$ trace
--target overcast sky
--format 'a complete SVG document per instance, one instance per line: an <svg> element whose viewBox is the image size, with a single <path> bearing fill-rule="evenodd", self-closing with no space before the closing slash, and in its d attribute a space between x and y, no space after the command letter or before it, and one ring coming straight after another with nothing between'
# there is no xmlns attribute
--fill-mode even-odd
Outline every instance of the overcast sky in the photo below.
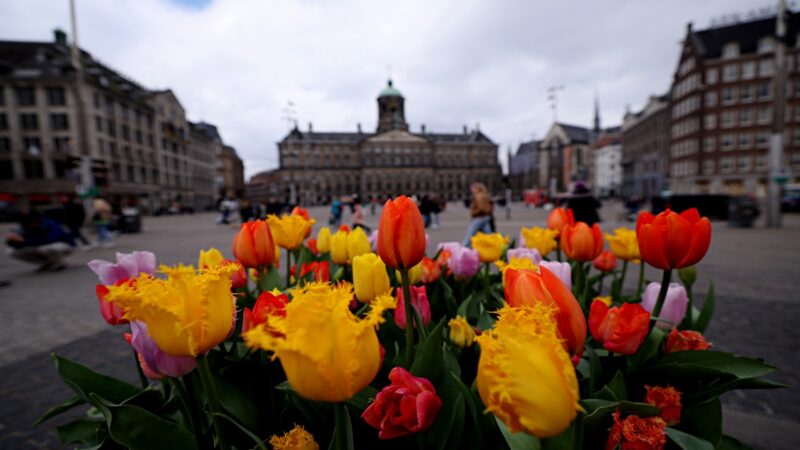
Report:
<svg viewBox="0 0 800 450"><path fill-rule="evenodd" d="M696 30L708 27L712 19L777 4L777 0L551 1L404 0L400 1L220 0L77 0L80 45L98 59L149 88L172 88L193 120L204 120L218 125L225 142L235 147L245 162L247 176L277 166L277 143L288 129L281 112L290 99L295 105L297 120L303 129L312 121L315 130L354 131L359 121L366 130L373 130L377 120L376 95L385 84L389 65L396 86L406 97L406 118L415 132L423 122L430 131L459 132L464 124L474 127L479 122L481 130L501 146L501 151L545 134L553 119L546 88L561 85L557 115L561 122L591 126L595 91L599 95L602 126L618 125L627 105L640 109L650 94L661 94L668 89L687 22L693 21ZM3 0L0 4L0 39L50 41L53 27L69 28L68 0Z"/></svg>

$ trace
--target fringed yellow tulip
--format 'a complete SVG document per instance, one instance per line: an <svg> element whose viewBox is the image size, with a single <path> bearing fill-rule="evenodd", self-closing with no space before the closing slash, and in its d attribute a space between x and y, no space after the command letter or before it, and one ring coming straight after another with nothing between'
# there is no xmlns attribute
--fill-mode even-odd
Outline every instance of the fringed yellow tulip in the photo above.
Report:
<svg viewBox="0 0 800 450"><path fill-rule="evenodd" d="M342 265L348 263L348 232L340 230L333 234L330 240L330 254L332 260L335 264Z"/></svg>
<svg viewBox="0 0 800 450"><path fill-rule="evenodd" d="M352 262L353 274L353 282L356 298L363 303L369 303L379 296L390 293L391 287L385 264L376 253L368 253L354 257Z"/></svg>
<svg viewBox="0 0 800 450"><path fill-rule="evenodd" d="M502 254L509 241L509 238L498 233L487 234L480 232L474 235L471 239L471 244L472 248L478 251L481 262L486 263L490 263L498 260Z"/></svg>
<svg viewBox="0 0 800 450"><path fill-rule="evenodd" d="M267 219L272 235L276 243L282 248L292 250L299 248L310 231L315 222L313 219L307 219L300 215L284 215L280 217L273 215L269 215Z"/></svg>
<svg viewBox="0 0 800 450"><path fill-rule="evenodd" d="M556 238L559 234L558 231L547 228L535 227L531 227L529 228L521 228L521 233L526 247L529 248L538 250L542 257L546 256L557 248L557 243Z"/></svg>
<svg viewBox="0 0 800 450"><path fill-rule="evenodd" d="M558 336L552 310L541 304L513 308L506 306L498 311L498 319L493 330L484 333L476 338L481 350L476 381L479 394L487 409L505 423L512 432L524 431L537 437L544 438L558 435L568 427L580 408L578 386L574 368Z"/></svg>
<svg viewBox="0 0 800 450"><path fill-rule="evenodd" d="M380 347L375 328L384 321L382 312L395 307L395 300L389 296L380 296L371 303L371 309L364 319L358 319L349 311L349 304L353 296L352 286L347 283L331 286L325 283L314 282L293 290L293 299L286 307L286 317L272 317L269 321L270 329L281 333L286 337L277 337L260 325L242 335L248 347L274 351L274 357L279 359L290 384L297 393L307 399L316 401L337 402L346 401L365 387L374 379L380 367L381 361Z"/></svg>
<svg viewBox="0 0 800 450"><path fill-rule="evenodd" d="M457 346L463 348L471 346L474 342L476 336L472 327L463 316L457 316L448 322L450 341Z"/></svg>
<svg viewBox="0 0 800 450"><path fill-rule="evenodd" d="M320 448L313 436L301 426L296 425L293 429L281 436L274 435L270 438L269 442L274 450L319 450Z"/></svg>
<svg viewBox="0 0 800 450"><path fill-rule="evenodd" d="M347 236L347 243L348 261L352 262L355 257L372 252L370 241L368 237L362 228L356 226Z"/></svg>
<svg viewBox="0 0 800 450"><path fill-rule="evenodd" d="M207 269L215 267L221 264L225 259L222 253L216 248L212 247L207 250L200 250L198 260L198 267L201 269Z"/></svg>
<svg viewBox="0 0 800 450"><path fill-rule="evenodd" d="M135 283L109 287L107 300L125 308L125 319L142 321L147 325L148 331L160 349L171 356L188 356L195 357L206 352L226 339L234 325L234 299L231 293L230 276L240 269L237 263L217 266L197 273L192 266L160 267L167 275L166 279L141 274Z"/></svg>
<svg viewBox="0 0 800 450"><path fill-rule="evenodd" d="M636 234L635 230L623 228L616 228L613 235L606 233L605 238L609 244L610 250L616 257L625 261L631 261L638 262L641 258Z"/></svg>
<svg viewBox="0 0 800 450"><path fill-rule="evenodd" d="M317 249L320 254L328 253L331 249L331 233L329 227L322 227L318 232L316 237L317 243Z"/></svg>

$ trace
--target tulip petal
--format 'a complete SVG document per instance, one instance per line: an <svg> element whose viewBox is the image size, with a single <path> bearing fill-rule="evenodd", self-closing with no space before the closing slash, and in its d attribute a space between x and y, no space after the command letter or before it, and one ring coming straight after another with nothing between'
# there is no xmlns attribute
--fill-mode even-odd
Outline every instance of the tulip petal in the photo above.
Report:
<svg viewBox="0 0 800 450"><path fill-rule="evenodd" d="M665 251L670 268L675 268L681 261L688 252L691 244L691 237L692 225L679 215L675 214L668 214L666 217Z"/></svg>
<svg viewBox="0 0 800 450"><path fill-rule="evenodd" d="M691 235L691 242L688 251L685 256L675 268L681 268L694 265L703 259L709 248L711 239L711 224L708 218L704 217L695 223L692 228Z"/></svg>

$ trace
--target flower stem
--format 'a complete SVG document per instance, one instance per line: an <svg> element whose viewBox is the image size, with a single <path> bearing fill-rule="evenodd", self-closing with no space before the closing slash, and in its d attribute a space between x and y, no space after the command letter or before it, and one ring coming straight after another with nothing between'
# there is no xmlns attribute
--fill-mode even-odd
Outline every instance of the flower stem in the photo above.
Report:
<svg viewBox="0 0 800 450"><path fill-rule="evenodd" d="M640 268L638 282L637 289L635 297L640 298L641 296L644 283L645 269L645 265L644 261L640 261Z"/></svg>
<svg viewBox="0 0 800 450"><path fill-rule="evenodd" d="M414 324L414 317L412 309L412 302L408 269L400 269L404 300L404 305L406 321L406 327L405 331L406 337L406 366L409 370L413 361L413 353L414 331L413 322Z"/></svg>
<svg viewBox="0 0 800 450"><path fill-rule="evenodd" d="M287 249L286 252L286 285L287 289L290 286L291 282L291 251Z"/></svg>
<svg viewBox="0 0 800 450"><path fill-rule="evenodd" d="M341 402L334 403L335 424L334 433L332 438L333 442L329 448L338 449L343 449L352 448L352 442L353 438L351 425L349 419L347 408L345 403Z"/></svg>
<svg viewBox="0 0 800 450"><path fill-rule="evenodd" d="M226 450L229 448L223 434L220 418L216 414L222 412L218 395L208 363L206 355L201 355L197 357L198 367L202 385L205 392L209 407L211 420L214 426L216 436L219 446L222 450Z"/></svg>
<svg viewBox="0 0 800 450"><path fill-rule="evenodd" d="M146 389L149 385L146 377L143 372L136 350L132 349L134 360L135 366L137 370L139 380L141 385L143 389Z"/></svg>
<svg viewBox="0 0 800 450"><path fill-rule="evenodd" d="M603 286L603 284L605 276L605 272L601 272L599 280L598 295L598 296L602 296Z"/></svg>
<svg viewBox="0 0 800 450"><path fill-rule="evenodd" d="M686 284L685 287L687 294L688 299L687 312L684 322L685 328L689 329L693 329L693 297L692 284Z"/></svg>
<svg viewBox="0 0 800 450"><path fill-rule="evenodd" d="M556 249L557 255L557 260L560 262L562 262L562 255L560 247L560 245L557 241Z"/></svg>
<svg viewBox="0 0 800 450"><path fill-rule="evenodd" d="M671 269L667 269L663 271L662 281L656 304L651 314L651 318L658 318L660 314L663 307L668 290L669 284L670 283L672 270ZM651 320L649 327L651 331L654 326L655 326L656 320Z"/></svg>
<svg viewBox="0 0 800 450"><path fill-rule="evenodd" d="M592 265L590 264L586 267L585 273L583 270L583 278L584 278L582 294L581 295L583 304L588 304L588 300L587 298L590 291L589 273L591 272Z"/></svg>
<svg viewBox="0 0 800 450"><path fill-rule="evenodd" d="M193 410L189 405L186 390L179 378L168 378L167 382L171 384L181 407L184 420L188 422L189 428L195 436L198 442L200 442L200 437L197 432L198 426L195 422L195 418L193 414Z"/></svg>

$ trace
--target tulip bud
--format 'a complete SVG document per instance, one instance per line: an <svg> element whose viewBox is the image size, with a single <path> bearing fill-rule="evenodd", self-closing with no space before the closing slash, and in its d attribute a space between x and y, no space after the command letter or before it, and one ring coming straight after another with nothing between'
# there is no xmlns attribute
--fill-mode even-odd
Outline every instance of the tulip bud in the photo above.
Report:
<svg viewBox="0 0 800 450"><path fill-rule="evenodd" d="M441 268L437 262L430 258L425 257L420 263L417 267L421 267L421 277L420 281L426 284L432 283L438 280L441 275Z"/></svg>
<svg viewBox="0 0 800 450"><path fill-rule="evenodd" d="M612 272L616 267L616 258L612 252L606 250L600 253L593 261L593 266L602 272Z"/></svg>
<svg viewBox="0 0 800 450"><path fill-rule="evenodd" d="M198 268L202 269L206 269L220 265L223 261L225 259L222 253L216 248L212 247L207 250L200 250L198 260Z"/></svg>
<svg viewBox="0 0 800 450"><path fill-rule="evenodd" d="M678 424L680 420L682 406L681 401L681 394L678 390L671 386L663 387L653 387L645 385L646 393L644 402L657 407L661 410L661 418L665 421L668 426L673 426Z"/></svg>
<svg viewBox="0 0 800 450"><path fill-rule="evenodd" d="M423 219L415 203L406 197L402 195L395 199L387 201L382 212L378 228L378 253L388 267L402 270L410 268L418 264L424 256L426 244Z"/></svg>
<svg viewBox="0 0 800 450"><path fill-rule="evenodd" d="M668 336L665 346L665 353L669 353L694 350L706 350L711 347L702 334L696 331L688 330L679 331L677 328L673 328Z"/></svg>
<svg viewBox="0 0 800 450"><path fill-rule="evenodd" d="M244 267L258 269L266 268L276 262L277 257L276 246L269 227L266 221L260 220L246 222L242 224L239 232L235 235L233 243L233 254Z"/></svg>
<svg viewBox="0 0 800 450"><path fill-rule="evenodd" d="M584 262L593 260L602 252L603 246L603 240L601 231L598 224L594 224L591 228L585 222L578 222L574 225L565 225L561 232L560 244L567 257L574 260Z"/></svg>
<svg viewBox="0 0 800 450"><path fill-rule="evenodd" d="M678 283L670 283L663 306L658 318L657 327L664 329L669 329L681 323L687 313L688 299L687 293L684 287ZM652 312L656 304L661 285L660 283L654 282L648 284L642 296L642 305L648 312Z"/></svg>
<svg viewBox="0 0 800 450"><path fill-rule="evenodd" d="M312 434L307 431L301 426L295 425L293 429L281 436L274 435L270 438L269 442L273 449L274 450L319 450L319 445L315 440Z"/></svg>
<svg viewBox="0 0 800 450"><path fill-rule="evenodd" d="M475 339L475 333L473 329L464 317L458 316L448 322L450 341L455 345L462 348L470 347L473 343Z"/></svg>
<svg viewBox="0 0 800 450"><path fill-rule="evenodd" d="M679 269L678 270L679 277L685 286L690 287L693 285L697 277L697 273L696 266L693 265Z"/></svg>
<svg viewBox="0 0 800 450"><path fill-rule="evenodd" d="M638 216L636 228L637 238L642 259L652 266L663 270L678 269L694 265L704 257L709 247L711 238L711 224L708 218L700 216L696 208L691 208L680 214L667 210L655 216L645 211Z"/></svg>
<svg viewBox="0 0 800 450"><path fill-rule="evenodd" d="M427 296L426 286L410 286L412 305L421 318L423 327L427 327L431 319L430 305ZM399 286L396 290L396 307L394 313L395 322L398 328L405 329L409 321L416 327L416 322L411 318L406 318L405 303L406 299L404 298L403 289Z"/></svg>
<svg viewBox="0 0 800 450"><path fill-rule="evenodd" d="M367 407L362 416L365 422L371 426L379 430L379 439L391 439L425 431L433 424L442 405L442 400L437 395L433 384L427 379L420 377L416 377L402 367L396 367L391 370L389 377L391 384L383 388L376 396L374 401Z"/></svg>
<svg viewBox="0 0 800 450"><path fill-rule="evenodd" d="M338 231L330 238L330 248L331 258L334 263L340 265L348 264L348 233L343 231Z"/></svg>
<svg viewBox="0 0 800 450"><path fill-rule="evenodd" d="M371 247L367 235L361 227L357 227L347 235L347 246L348 260L351 262L356 257L360 255L370 253L371 251Z"/></svg>
<svg viewBox="0 0 800 450"><path fill-rule="evenodd" d="M375 253L368 253L354 257L352 262L353 274L353 282L356 298L362 303L369 303L380 295L388 294L391 289L390 283L385 264Z"/></svg>
<svg viewBox="0 0 800 450"><path fill-rule="evenodd" d="M503 251L508 244L509 238L504 236L499 233L493 233L489 234L478 232L471 239L471 244L472 248L478 251L481 262L486 263L496 262L501 256Z"/></svg>
<svg viewBox="0 0 800 450"><path fill-rule="evenodd" d="M316 245L318 250L321 254L330 252L331 238L331 230L327 227L322 227L318 232L316 239Z"/></svg>
<svg viewBox="0 0 800 450"><path fill-rule="evenodd" d="M567 225L574 225L574 216L572 210L568 208L555 208L548 217L547 222L547 227L552 230L556 231L558 237L566 224Z"/></svg>
<svg viewBox="0 0 800 450"><path fill-rule="evenodd" d="M589 327L591 334L597 341L601 342L606 350L632 356L637 351L649 332L650 313L638 304L626 303L618 307L609 307L606 303L600 300L596 300L591 303L589 318Z"/></svg>

